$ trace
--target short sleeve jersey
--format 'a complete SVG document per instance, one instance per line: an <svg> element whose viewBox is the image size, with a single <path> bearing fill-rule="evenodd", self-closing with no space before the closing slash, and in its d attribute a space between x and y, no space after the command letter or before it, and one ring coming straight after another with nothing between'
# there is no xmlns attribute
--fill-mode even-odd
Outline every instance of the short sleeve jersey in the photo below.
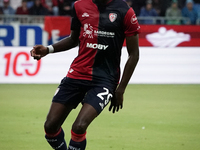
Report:
<svg viewBox="0 0 200 150"><path fill-rule="evenodd" d="M71 30L80 30L79 43L79 51L78 55L74 60L71 65L67 75L68 77L76 79L93 80L100 80L108 82L117 83L119 82L120 74L120 63L121 51L125 37L134 35L140 33L140 27L133 9L128 6L125 1L119 0L112 0L105 5L101 6L96 5L92 0L80 0L74 3L74 11L71 26Z"/></svg>

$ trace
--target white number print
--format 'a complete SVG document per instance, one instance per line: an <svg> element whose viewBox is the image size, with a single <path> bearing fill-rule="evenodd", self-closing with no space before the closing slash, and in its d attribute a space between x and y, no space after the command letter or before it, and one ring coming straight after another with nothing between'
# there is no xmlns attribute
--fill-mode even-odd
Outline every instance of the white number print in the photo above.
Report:
<svg viewBox="0 0 200 150"><path fill-rule="evenodd" d="M99 104L102 108L103 110L104 106L106 106L107 105L111 97L112 99L113 95L111 93L110 94L108 89L104 87L103 90L104 88L105 92L102 92L96 95L103 101L105 102L103 103L99 103ZM105 98L102 96L107 96Z"/></svg>

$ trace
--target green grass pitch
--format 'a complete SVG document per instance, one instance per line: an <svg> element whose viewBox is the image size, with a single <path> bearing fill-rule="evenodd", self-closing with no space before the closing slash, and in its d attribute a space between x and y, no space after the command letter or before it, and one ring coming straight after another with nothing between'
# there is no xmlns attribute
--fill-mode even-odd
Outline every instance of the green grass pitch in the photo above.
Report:
<svg viewBox="0 0 200 150"><path fill-rule="evenodd" d="M87 131L87 150L200 150L200 85L142 85L134 84L127 87L124 99L124 108L114 115L108 111L108 107L106 107L102 114L91 124ZM32 85L24 84L0 84L0 150L51 150L50 146L46 143L44 136L43 124L51 102L51 99L58 85L45 84L47 85L30 84ZM70 138L70 132L71 126L80 108L80 106L70 114L63 126L67 143Z"/></svg>

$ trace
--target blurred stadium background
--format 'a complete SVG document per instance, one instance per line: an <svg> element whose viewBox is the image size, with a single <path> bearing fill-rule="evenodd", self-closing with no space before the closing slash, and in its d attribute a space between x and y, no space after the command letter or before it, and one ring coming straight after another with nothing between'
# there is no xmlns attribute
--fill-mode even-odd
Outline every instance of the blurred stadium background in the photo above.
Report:
<svg viewBox="0 0 200 150"><path fill-rule="evenodd" d="M140 150L167 150L171 149L182 150L200 149L200 109L200 12L200 2L188 0L155 0L151 1L141 0L127 0L128 4L133 7L137 15L138 20L141 25L141 31L139 43L140 47L140 60L128 87L127 91L125 95L124 109L114 116L106 110L101 115L88 130L88 150L112 149L119 150L131 150L135 149ZM39 0L34 1L30 0L0 0L0 107L0 149L5 150L30 150L34 149L43 150L51 149L43 138L43 124L53 95L60 81L67 73L70 63L77 54L77 47L67 52L50 55L39 61L35 61L30 57L29 52L35 44L39 44L48 45L56 42L70 34L71 10L71 6L74 0L55 0L51 1ZM74 110L67 121L64 125L66 130L66 139L70 139L70 127L78 111ZM156 11L158 15L151 16L145 15L141 15L141 11L147 7L147 4L151 4ZM175 3L181 12L181 16L167 16L167 10ZM192 12L197 15L195 22L188 16L183 13L190 3L192 3ZM43 7L43 14L39 14L31 10L36 2L40 1ZM121 66L122 70L127 57L125 43L122 52L122 57ZM18 8L26 4L27 11L22 14ZM6 4L13 8L13 12L5 6Z"/></svg>

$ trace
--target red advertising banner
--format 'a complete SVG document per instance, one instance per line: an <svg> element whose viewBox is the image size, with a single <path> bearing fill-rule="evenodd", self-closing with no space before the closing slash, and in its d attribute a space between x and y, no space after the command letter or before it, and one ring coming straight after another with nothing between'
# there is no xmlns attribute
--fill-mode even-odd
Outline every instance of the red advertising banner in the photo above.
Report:
<svg viewBox="0 0 200 150"><path fill-rule="evenodd" d="M48 37L48 44L51 44L56 42L60 40L65 37L69 36L71 31L70 30L71 21L71 17L60 16L56 17L47 16L46 18L45 16L44 29L46 31L47 31L49 36Z"/></svg>
<svg viewBox="0 0 200 150"><path fill-rule="evenodd" d="M199 47L200 45L200 26L182 25L141 25L141 32L139 36L139 44L140 46L157 47L181 47L185 46L190 47Z"/></svg>

